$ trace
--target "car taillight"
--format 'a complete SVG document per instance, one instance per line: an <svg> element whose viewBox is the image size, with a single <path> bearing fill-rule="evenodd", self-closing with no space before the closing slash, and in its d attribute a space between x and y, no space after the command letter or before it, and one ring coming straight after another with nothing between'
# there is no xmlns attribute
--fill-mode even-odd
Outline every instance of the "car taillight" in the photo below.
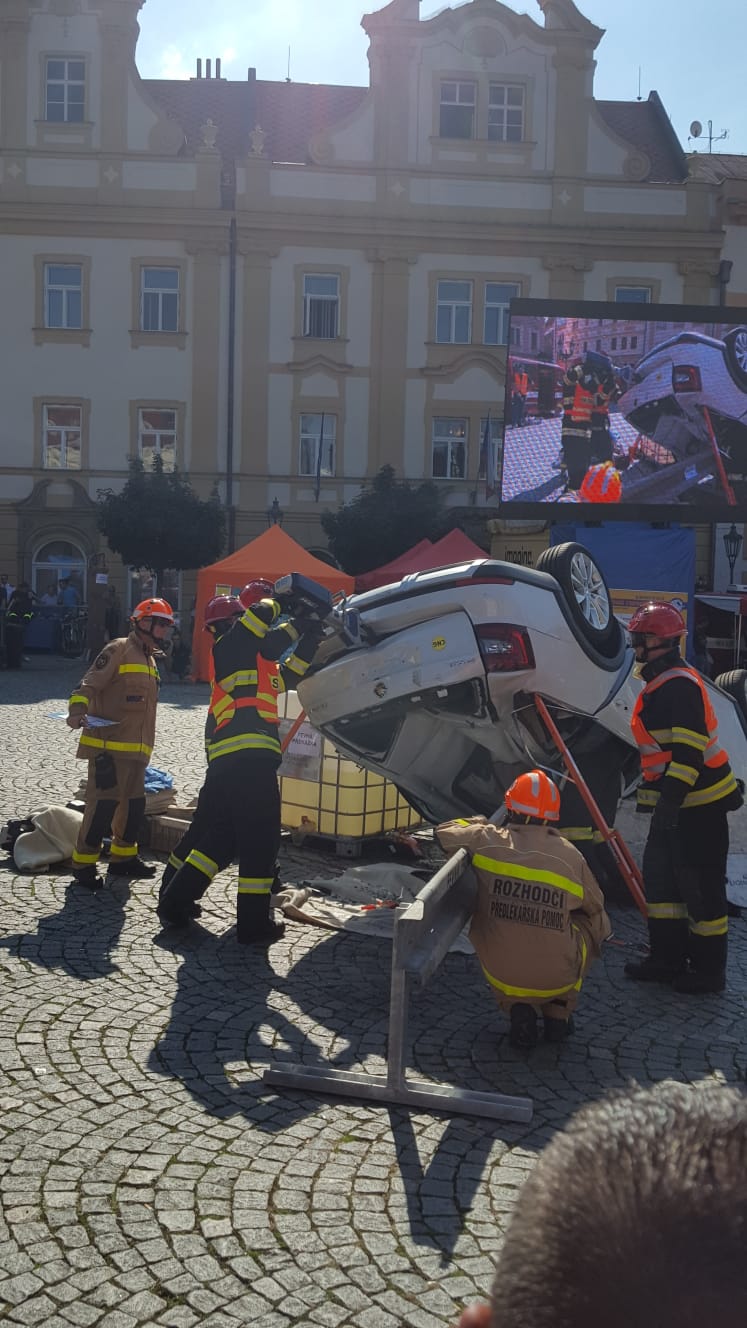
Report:
<svg viewBox="0 0 747 1328"><path fill-rule="evenodd" d="M484 624L476 627L477 638L487 673L500 672L510 672L535 668L535 661L529 637L525 629L511 624Z"/></svg>
<svg viewBox="0 0 747 1328"><path fill-rule="evenodd" d="M673 367L672 375L673 389L677 392L701 391L701 377L699 369L695 366L680 365Z"/></svg>

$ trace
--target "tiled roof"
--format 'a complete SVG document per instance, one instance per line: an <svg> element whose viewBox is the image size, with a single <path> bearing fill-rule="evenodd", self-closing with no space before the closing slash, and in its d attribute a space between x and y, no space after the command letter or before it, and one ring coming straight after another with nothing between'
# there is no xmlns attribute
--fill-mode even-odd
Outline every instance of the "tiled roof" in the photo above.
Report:
<svg viewBox="0 0 747 1328"><path fill-rule="evenodd" d="M216 146L225 159L232 160L246 156L249 144L249 135L257 120L253 110L253 81L241 82L208 78L183 80L142 79L145 89L167 114L181 125L185 134L185 152L190 155L202 144L201 126L210 118L218 127Z"/></svg>
<svg viewBox="0 0 747 1328"><path fill-rule="evenodd" d="M719 184L728 179L735 180L747 180L747 155L720 153L713 154L701 153L689 153L688 158L691 178L705 181L712 184Z"/></svg>
<svg viewBox="0 0 747 1328"><path fill-rule="evenodd" d="M308 143L317 134L343 120L360 106L368 94L368 88L363 87L262 81L256 83L257 121L267 135L265 151L273 162L305 163L310 161Z"/></svg>
<svg viewBox="0 0 747 1328"><path fill-rule="evenodd" d="M258 124L266 131L265 154L274 162L306 163L310 160L309 141L318 133L344 119L358 108L368 93L368 88L250 80L245 83L206 78L185 80L144 79L143 85L169 116L177 120L185 131L185 151L191 155L202 143L201 127L209 117L218 127L216 145L225 159L236 160L247 155L251 130Z"/></svg>
<svg viewBox="0 0 747 1328"><path fill-rule="evenodd" d="M618 136L646 154L651 163L651 170L645 178L648 183L681 182L687 177L687 160L657 93L653 91L646 101L624 102L597 100L595 106L611 130Z"/></svg>
<svg viewBox="0 0 747 1328"><path fill-rule="evenodd" d="M218 127L216 145L226 160L232 162L247 155L251 130L258 125L266 132L265 153L273 162L304 163L310 162L309 145L314 136L344 120L360 107L370 91L365 87L254 80L239 82L208 78L184 80L143 80L144 87L169 115L178 121L185 132L185 153L192 154L202 143L201 126L210 118ZM657 94L653 92L645 102L596 101L596 107L612 132L645 153L651 162L648 182L679 182L687 177L687 161Z"/></svg>

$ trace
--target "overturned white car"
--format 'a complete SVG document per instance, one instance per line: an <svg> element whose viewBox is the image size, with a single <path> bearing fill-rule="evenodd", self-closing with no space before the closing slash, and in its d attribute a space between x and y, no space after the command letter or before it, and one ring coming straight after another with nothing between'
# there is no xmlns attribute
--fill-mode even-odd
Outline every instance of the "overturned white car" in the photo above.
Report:
<svg viewBox="0 0 747 1328"><path fill-rule="evenodd" d="M310 672L299 686L299 697L310 719L346 756L392 780L426 819L436 822L458 815L493 814L516 774L537 764L562 771L561 759L535 708L534 695L543 697L608 820L612 822L621 788L635 780L639 763L630 732L630 717L640 686L624 630L613 614L608 587L592 556L579 544L561 544L542 553L535 570L484 559L411 575L398 582L348 599L335 613ZM747 731L744 673L724 675L722 687L709 682L723 742L738 778L747 779Z"/></svg>

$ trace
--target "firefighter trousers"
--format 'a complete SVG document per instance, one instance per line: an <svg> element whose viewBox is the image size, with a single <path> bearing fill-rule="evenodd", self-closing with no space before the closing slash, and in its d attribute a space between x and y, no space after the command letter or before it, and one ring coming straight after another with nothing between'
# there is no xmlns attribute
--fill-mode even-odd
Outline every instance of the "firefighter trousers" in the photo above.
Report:
<svg viewBox="0 0 747 1328"><path fill-rule="evenodd" d="M159 912L165 921L182 922L188 919L190 905L202 897L216 874L238 856L239 870L237 892L237 940L248 943L267 929L270 916L271 891L280 843L280 798L275 762L253 752L239 753L216 758L210 765L198 802L197 828L193 825L184 862L163 888L159 902Z"/></svg>
<svg viewBox="0 0 747 1328"><path fill-rule="evenodd" d="M145 813L145 765L141 762L103 753L89 760L83 821L72 857L73 870L78 873L95 870L103 838L112 835L111 857L114 862L137 856L137 841Z"/></svg>
<svg viewBox="0 0 747 1328"><path fill-rule="evenodd" d="M727 814L722 802L680 811L677 829L665 830L652 823L644 851L642 868L648 912L648 925L652 959L665 967L679 969L688 958L696 971L709 976L723 974L726 966L728 925L726 889L729 836Z"/></svg>

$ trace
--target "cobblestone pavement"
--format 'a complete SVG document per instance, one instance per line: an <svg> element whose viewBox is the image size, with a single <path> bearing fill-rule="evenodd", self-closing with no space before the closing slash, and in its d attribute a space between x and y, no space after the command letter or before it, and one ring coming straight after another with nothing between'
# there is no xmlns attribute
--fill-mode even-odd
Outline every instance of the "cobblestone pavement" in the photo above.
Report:
<svg viewBox="0 0 747 1328"><path fill-rule="evenodd" d="M152 882L119 883L93 898L66 888L66 873L19 876L8 864L0 869L0 1160L0 1316L2 1322L56 1326L225 1325L422 1328L454 1323L465 1300L486 1294L500 1238L519 1187L544 1143L578 1105L629 1081L743 1079L747 923L734 923L727 994L694 1000L626 984L621 968L644 934L635 910L613 910L616 938L588 979L572 1044L539 1048L528 1059L506 1047L505 1028L468 955L452 954L413 1008L414 1062L419 1075L454 1085L531 1095L536 1111L531 1126L506 1125L266 1089L260 1078L266 1065L289 1060L382 1071L388 1004L388 944L375 938L314 931L292 923L267 958L238 948L232 929L232 873L215 881L201 924L179 942L158 937ZM34 657L20 674L0 673L3 739L0 812L5 819L72 796L79 779L72 734L49 714L62 708L81 667ZM155 763L174 774L180 794L192 795L200 784L205 688L173 685L163 688ZM283 878L297 881L344 865L331 851L284 849Z"/></svg>

